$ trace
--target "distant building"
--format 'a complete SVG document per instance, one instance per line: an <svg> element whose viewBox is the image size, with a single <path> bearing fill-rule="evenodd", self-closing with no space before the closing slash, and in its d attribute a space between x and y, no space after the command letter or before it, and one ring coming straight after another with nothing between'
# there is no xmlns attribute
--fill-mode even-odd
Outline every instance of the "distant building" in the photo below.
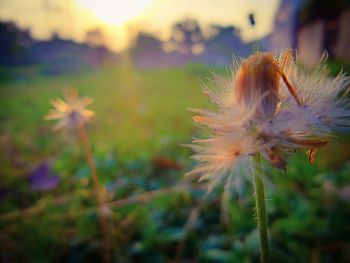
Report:
<svg viewBox="0 0 350 263"><path fill-rule="evenodd" d="M282 0L275 17L274 24L274 28L273 32L269 36L266 42L268 50L277 51L284 50L288 48L296 48L297 44L297 40L296 38L298 27L298 17L299 11L303 3L303 0Z"/></svg>
<svg viewBox="0 0 350 263"><path fill-rule="evenodd" d="M349 1L343 0L336 1L320 0L311 0L307 1L299 0L282 0L279 8L276 14L273 31L263 42L263 47L268 50L275 51L283 50L290 47L297 50L298 55L300 62L308 68L312 68L318 61L325 50L331 58L336 58L350 63L350 50L349 46L350 36L350 6Z"/></svg>
<svg viewBox="0 0 350 263"><path fill-rule="evenodd" d="M297 46L301 61L306 67L313 67L322 55L325 50L331 58L336 58L350 63L350 50L349 46L350 36L350 10L344 10L339 15L339 16L331 20L324 19L320 18L315 21L305 23L299 27L297 38Z"/></svg>

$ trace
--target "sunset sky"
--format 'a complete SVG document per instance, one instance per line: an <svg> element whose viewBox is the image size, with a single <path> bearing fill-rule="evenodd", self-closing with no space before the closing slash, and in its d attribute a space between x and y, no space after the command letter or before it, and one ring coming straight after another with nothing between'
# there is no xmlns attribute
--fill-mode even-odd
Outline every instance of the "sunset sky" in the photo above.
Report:
<svg viewBox="0 0 350 263"><path fill-rule="evenodd" d="M118 51L128 46L131 36L140 30L153 33L162 38L166 38L173 23L185 18L196 18L203 27L210 24L229 25L235 25L241 29L243 38L247 40L266 35L271 29L276 10L280 1L276 0L0 0L0 20L14 20L22 27L30 28L33 36L42 39L49 38L53 32L58 32L62 37L71 38L80 41L84 41L86 31L93 29L100 28L104 34L107 45L114 50ZM248 16L252 11L255 15L257 24L254 30L249 27Z"/></svg>

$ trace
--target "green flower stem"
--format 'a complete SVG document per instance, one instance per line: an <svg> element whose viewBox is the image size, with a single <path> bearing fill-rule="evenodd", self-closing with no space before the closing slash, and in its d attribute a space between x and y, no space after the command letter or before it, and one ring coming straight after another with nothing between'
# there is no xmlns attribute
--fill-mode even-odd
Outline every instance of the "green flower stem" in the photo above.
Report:
<svg viewBox="0 0 350 263"><path fill-rule="evenodd" d="M99 180L96 169L96 166L91 149L89 138L86 130L84 125L80 124L77 128L79 136L81 140L85 153L87 162L90 168L92 175L92 179L94 190L98 205L99 217L100 226L103 238L104 254L104 263L111 263L110 256L110 249L108 237L109 233L107 221L104 212L104 208L105 204L103 191L100 186Z"/></svg>
<svg viewBox="0 0 350 263"><path fill-rule="evenodd" d="M253 164L254 162L253 177L254 191L257 219L258 228L259 232L260 246L260 257L262 263L267 263L269 258L268 237L267 230L268 232L267 219L267 215L265 199L265 195L264 184L262 178L261 179L262 174L262 170L261 157L259 153L254 157Z"/></svg>

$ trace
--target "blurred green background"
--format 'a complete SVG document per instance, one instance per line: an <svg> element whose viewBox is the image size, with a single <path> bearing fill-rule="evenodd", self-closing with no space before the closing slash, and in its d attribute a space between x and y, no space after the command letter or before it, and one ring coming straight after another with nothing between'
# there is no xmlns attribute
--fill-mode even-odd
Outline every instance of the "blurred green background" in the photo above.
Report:
<svg viewBox="0 0 350 263"><path fill-rule="evenodd" d="M10 22L2 22L0 29L1 44L0 89L0 262L103 262L103 239L99 231L97 206L92 190L91 174L82 148L74 132L52 131L54 123L43 120L50 108L50 101L58 97L62 98L64 89L76 88L81 96L91 97L95 101L89 106L96 114L87 126L101 184L107 189L107 216L112 262L259 262L259 247L254 208L253 191L249 183L238 191L223 195L223 186L206 195L206 185L183 177L196 163L190 159L191 151L180 145L191 142L192 138L202 136L207 132L192 124L190 108L208 108L212 107L201 91L200 81L212 87L213 73L229 78L232 53L245 58L258 42L263 51L276 48L277 39L286 38L282 33L291 31L287 43L301 52L301 61L307 69L320 50L327 50L330 55L328 66L333 77L340 71L350 74L348 51L341 48L344 42L341 37L348 32L341 19L348 19L348 2L341 1L330 8L324 1L309 1L305 5L300 1L271 1L275 7L273 29L268 35L244 41L236 34L239 30L224 23L209 27L217 31L207 37L203 24L189 19L174 24L171 35L166 41L141 28L127 50L115 52L109 42L104 43L100 33L90 33L90 43L75 43L76 39L65 39L56 31L49 40L30 37L29 33ZM316 164L308 164L306 153L300 152L290 157L286 174L266 166L266 175L272 183L268 188L267 202L270 234L271 262L350 262L350 137L346 134L339 134L316 155ZM311 52L306 32L318 32L320 22L325 36L313 42L322 44L318 50ZM258 25L262 10L249 7ZM320 15L316 17L312 11L316 2ZM287 19L283 20L282 13L287 11ZM194 42L192 34L200 38ZM180 41L175 34L182 34Z"/></svg>

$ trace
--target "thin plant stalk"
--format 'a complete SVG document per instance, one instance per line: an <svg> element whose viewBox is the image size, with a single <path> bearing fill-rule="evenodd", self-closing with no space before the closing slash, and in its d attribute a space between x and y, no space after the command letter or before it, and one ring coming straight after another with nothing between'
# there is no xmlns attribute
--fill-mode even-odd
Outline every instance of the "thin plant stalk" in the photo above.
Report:
<svg viewBox="0 0 350 263"><path fill-rule="evenodd" d="M87 162L90 168L92 174L92 178L93 186L98 205L99 221L102 235L103 239L104 249L104 263L110 263L110 250L108 236L108 227L105 215L104 214L104 208L105 204L104 199L104 195L100 185L96 170L96 166L91 149L89 138L86 130L84 124L79 124L77 130L78 130L78 134L82 143L85 153Z"/></svg>
<svg viewBox="0 0 350 263"><path fill-rule="evenodd" d="M265 196L264 183L262 179L262 168L261 157L259 153L254 157L253 164L253 179L254 191L256 210L257 223L258 227L260 244L260 257L262 263L267 263L269 259L268 235L267 214Z"/></svg>

